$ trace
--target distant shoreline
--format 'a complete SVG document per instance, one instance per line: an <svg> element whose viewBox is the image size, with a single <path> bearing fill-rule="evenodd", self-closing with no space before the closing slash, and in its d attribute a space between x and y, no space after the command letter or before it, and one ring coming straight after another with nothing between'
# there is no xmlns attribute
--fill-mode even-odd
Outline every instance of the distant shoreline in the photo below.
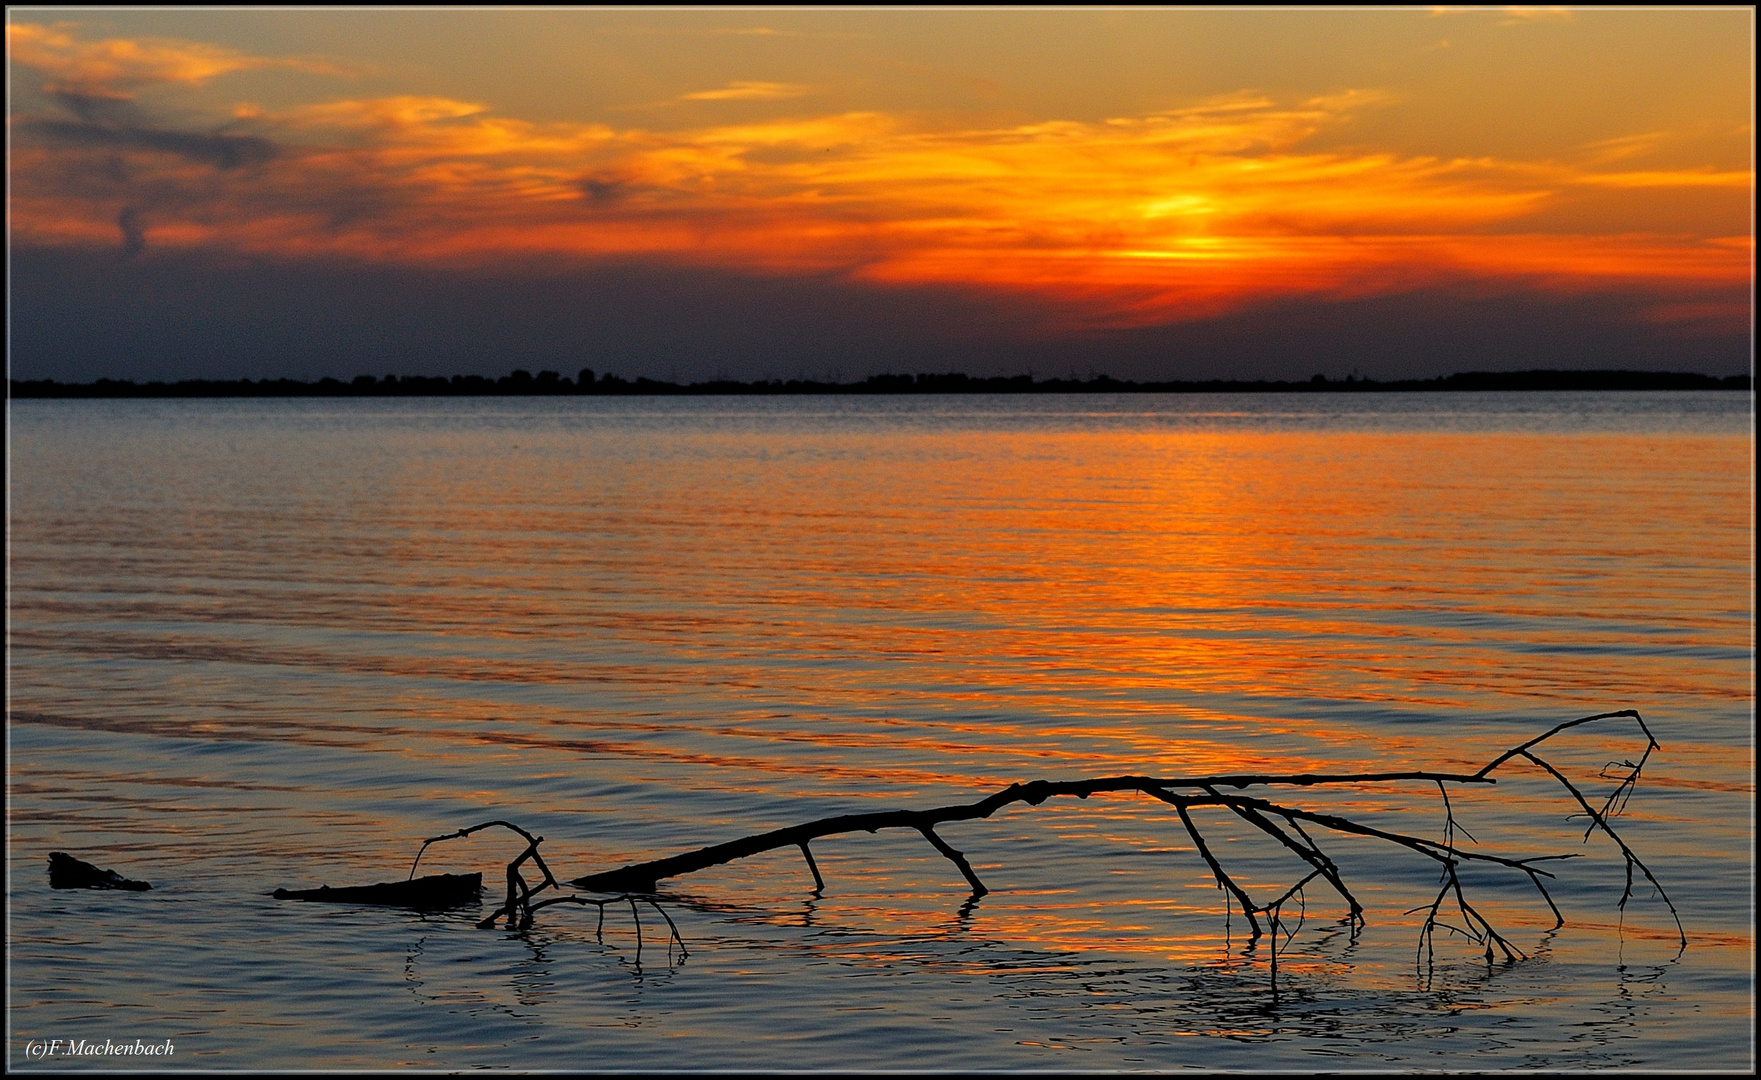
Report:
<svg viewBox="0 0 1761 1080"><path fill-rule="evenodd" d="M1753 374L1719 377L1687 373L1610 370L1535 370L1516 372L1470 372L1423 380L1328 379L1320 374L1307 381L1233 380L1134 382L1099 375L1086 379L1034 379L1031 375L979 378L958 374L877 375L853 384L798 379L745 382L722 380L685 384L640 378L629 380L584 369L573 381L553 371L517 371L496 379L479 376L376 378L364 375L347 382L328 377L310 383L296 380L192 380L143 382L103 379L83 385L52 380L9 380L9 398L427 397L458 396L690 396L938 394L1149 393L1342 393L1494 391L1501 392L1559 391L1753 390Z"/></svg>

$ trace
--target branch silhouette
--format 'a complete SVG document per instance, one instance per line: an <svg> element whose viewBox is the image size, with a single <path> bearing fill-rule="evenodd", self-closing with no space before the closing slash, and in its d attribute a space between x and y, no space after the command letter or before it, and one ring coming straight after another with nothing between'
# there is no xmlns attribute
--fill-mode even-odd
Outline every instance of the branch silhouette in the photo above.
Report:
<svg viewBox="0 0 1761 1080"><path fill-rule="evenodd" d="M1557 930L1566 921L1544 884L1555 875L1535 864L1578 856L1537 855L1518 858L1461 849L1456 834L1474 838L1456 822L1447 785L1496 784L1495 772L1519 758L1540 768L1561 784L1590 821L1585 838L1599 829L1615 842L1626 863L1626 886L1618 904L1623 912L1631 895L1634 869L1653 885L1675 922L1682 949L1688 944L1678 911L1648 867L1617 833L1611 821L1626 805L1657 742L1637 710L1625 709L1570 720L1505 751L1474 773L1423 770L1354 773L1236 774L1196 777L1113 776L1078 780L1017 782L978 801L920 810L890 810L828 817L571 879L568 886L609 896L559 895L536 901L538 894L563 888L537 851L542 839L505 820L490 821L424 841L410 874L429 846L499 825L525 838L528 846L508 865L506 902L477 925L488 929L504 918L509 929L528 929L537 910L563 903L598 907L602 932L605 905L628 902L635 917L639 903L655 908L670 925L669 954L674 941L684 950L677 928L653 896L658 882L781 848L798 847L819 893L826 887L810 846L813 839L892 828L913 829L954 866L971 888L971 902L989 892L965 856L935 831L942 824L986 819L1016 802L1036 806L1058 796L1085 799L1097 793L1137 792L1171 805L1220 888L1228 892L1247 920L1252 940L1264 935L1260 917L1267 916L1275 939L1283 931L1282 909L1317 877L1346 901L1354 932L1364 924L1364 911L1338 868L1304 826L1381 841L1426 857L1440 866L1439 891L1428 907L1419 940L1420 960L1433 957L1437 929L1461 935L1482 946L1488 965L1501 953L1507 962L1525 957L1468 898L1457 871L1472 862L1525 874L1551 910ZM1387 784L1412 781L1436 784L1445 809L1442 840L1381 829L1339 815L1306 809L1246 790ZM1219 860L1189 811L1198 807L1221 807L1295 854L1310 872L1275 899L1259 903ZM1551 738L1582 725L1623 718L1635 721L1647 744L1638 762L1613 763L1620 783L1598 810L1573 782L1535 750ZM529 886L519 869L530 860L543 875L539 884ZM1444 908L1452 898L1460 923L1447 922ZM641 947L640 921L637 917L638 961Z"/></svg>

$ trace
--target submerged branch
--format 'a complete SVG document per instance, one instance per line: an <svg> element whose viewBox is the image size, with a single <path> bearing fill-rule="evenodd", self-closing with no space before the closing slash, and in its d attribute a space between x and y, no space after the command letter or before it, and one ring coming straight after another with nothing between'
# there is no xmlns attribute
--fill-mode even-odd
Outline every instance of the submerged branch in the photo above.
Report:
<svg viewBox="0 0 1761 1080"><path fill-rule="evenodd" d="M1262 785L1308 786L1417 780L1492 784L1496 780L1471 774L1412 771L1350 774L1245 774L1192 778L1158 778L1143 776L1119 776L1056 782L1042 780L1014 784L975 803L951 805L927 810L896 810L834 816L750 836L661 859L572 879L569 884L596 891L652 892L657 882L780 848L799 846L825 836L857 832L873 833L884 828L907 828L920 832L958 867L964 860L939 843L932 828L943 823L987 819L1001 809L1020 801L1036 806L1053 797L1072 796L1082 799L1101 793L1139 792L1159 798L1170 789L1243 788ZM961 871L979 896L987 892L967 866Z"/></svg>
<svg viewBox="0 0 1761 1080"><path fill-rule="evenodd" d="M639 964L641 941L638 901L658 910L672 931L668 942L684 947L675 925L652 896L658 882L778 849L798 847L813 878L816 895L826 886L809 844L822 837L892 828L913 829L955 866L971 889L969 905L989 892L965 856L935 832L938 825L986 819L1016 802L1035 807L1054 797L1137 792L1173 806L1196 851L1245 916L1254 939L1262 935L1260 916L1268 916L1274 935L1283 930L1282 907L1320 877L1347 903L1354 934L1364 921L1363 908L1344 881L1344 875L1302 825L1383 842L1433 860L1440 868L1440 891L1427 907L1419 941L1420 961L1433 956L1437 929L1460 934L1482 946L1489 965L1500 951L1508 963L1525 957L1469 900L1457 870L1470 862L1521 872L1534 885L1560 925L1565 921L1543 882L1554 875L1534 864L1574 855L1539 855L1516 858L1462 849L1458 836L1476 842L1456 820L1447 784L1496 784L1495 772L1518 758L1540 767L1561 784L1590 820L1590 832L1600 830L1614 841L1626 861L1627 886L1618 903L1623 911L1632 894L1632 871L1636 867L1653 886L1675 920L1683 949L1687 942L1678 912L1652 873L1613 828L1611 820L1625 806L1657 741L1636 711L1627 709L1570 720L1507 750L1473 774L1426 770L1352 773L1246 774L1169 778L1132 775L1075 780L1017 782L978 801L921 810L890 810L828 817L572 879L566 884L612 897L561 895L534 901L542 891L563 888L537 851L542 839L507 821L491 821L424 841L410 875L429 845L499 826L519 834L528 845L507 868L507 901L478 926L491 927L504 916L509 929L527 929L536 911L563 903L598 907L602 931L606 904L628 902L636 922ZM1444 823L1441 840L1400 833L1242 792L1249 788L1379 785L1411 781L1435 785L1443 799ZM1619 762L1624 774L1599 811L1565 775L1535 751L1558 734L1594 722L1627 717L1636 722L1648 743L1638 763ZM1306 865L1308 873L1270 902L1257 903L1212 850L1190 810L1200 807L1223 808L1290 851ZM518 870L530 859L543 875L541 883L530 887ZM1461 924L1443 922L1443 906L1452 899Z"/></svg>

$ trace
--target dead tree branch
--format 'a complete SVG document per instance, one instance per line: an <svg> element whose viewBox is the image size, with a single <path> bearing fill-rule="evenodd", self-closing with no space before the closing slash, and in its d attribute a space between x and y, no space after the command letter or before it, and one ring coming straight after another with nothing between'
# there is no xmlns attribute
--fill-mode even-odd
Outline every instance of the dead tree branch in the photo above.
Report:
<svg viewBox="0 0 1761 1080"><path fill-rule="evenodd" d="M978 896L988 892L959 853L946 846L933 831L938 824L985 819L1017 801L1036 806L1055 796L1074 796L1083 800L1096 793L1138 792L1158 797L1169 788L1243 788L1259 785L1307 786L1418 780L1463 783L1496 783L1491 778L1470 774L1414 771L1352 774L1248 774L1166 779L1143 776L1120 776L1058 782L1040 781L1014 784L978 802L923 810L897 810L835 816L758 834L674 856L573 879L569 883L593 891L653 892L656 882L784 847L804 847L808 842L826 836L858 832L872 833L884 828L908 828L920 833L957 867Z"/></svg>
<svg viewBox="0 0 1761 1080"><path fill-rule="evenodd" d="M411 868L411 877L427 846L499 825L525 838L527 847L508 865L506 902L478 925L487 929L504 917L509 929L528 929L536 911L561 903L598 907L602 932L606 904L629 902L637 927L639 964L641 943L638 902L654 908L670 925L669 958L673 941L685 950L676 926L652 896L658 882L780 848L799 847L818 893L826 886L809 844L822 837L890 828L913 829L955 866L971 889L970 904L989 892L965 856L936 833L937 825L986 819L1016 802L1036 806L1053 797L1139 792L1172 806L1201 858L1247 919L1253 940L1263 935L1260 916L1268 916L1273 935L1274 980L1279 934L1294 934L1283 925L1282 908L1318 877L1346 902L1354 934L1364 921L1364 911L1338 867L1303 826L1390 843L1431 860L1440 866L1439 891L1425 911L1419 939L1419 960L1432 958L1438 929L1463 936L1481 946L1488 965L1501 953L1508 963L1524 956L1468 899L1457 871L1471 862L1524 874L1548 905L1558 929L1565 921L1543 881L1555 876L1535 864L1577 855L1542 855L1517 858L1463 849L1457 835L1478 843L1456 820L1447 785L1495 784L1498 770L1519 759L1537 766L1560 783L1591 821L1585 836L1599 830L1615 842L1626 864L1626 886L1618 905L1624 913L1635 868L1650 882L1676 922L1682 949L1687 944L1679 913L1651 872L1614 829L1611 819L1624 809L1657 742L1638 712L1627 709L1570 720L1504 752L1473 774L1425 770L1356 773L1244 774L1166 778L1132 775L1075 780L1018 782L979 801L924 810L893 810L833 816L568 880L567 885L608 896L560 895L534 901L541 892L562 887L538 852L542 839L507 821L490 821L425 841ZM1436 785L1443 801L1444 823L1441 840L1396 832L1244 792L1250 788L1382 785L1413 781ZM1200 807L1224 808L1301 859L1309 872L1275 899L1261 904L1230 874L1205 839L1190 810ZM1576 784L1535 750L1554 736L1586 724L1621 718L1635 720L1647 743L1637 763L1623 761L1604 768L1620 768L1618 785L1597 810ZM532 887L518 871L532 861L544 878ZM1445 921L1444 905L1451 901L1460 924Z"/></svg>

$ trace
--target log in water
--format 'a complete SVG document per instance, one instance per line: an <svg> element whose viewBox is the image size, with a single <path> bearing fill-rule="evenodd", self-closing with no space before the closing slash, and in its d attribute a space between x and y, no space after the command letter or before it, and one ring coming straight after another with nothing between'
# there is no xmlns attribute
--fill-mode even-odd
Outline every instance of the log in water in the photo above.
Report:
<svg viewBox="0 0 1761 1080"><path fill-rule="evenodd" d="M403 907L427 910L442 910L479 902L482 889L482 873L432 875L413 880L334 888L325 885L315 889L293 890L278 888L271 895L277 899Z"/></svg>

